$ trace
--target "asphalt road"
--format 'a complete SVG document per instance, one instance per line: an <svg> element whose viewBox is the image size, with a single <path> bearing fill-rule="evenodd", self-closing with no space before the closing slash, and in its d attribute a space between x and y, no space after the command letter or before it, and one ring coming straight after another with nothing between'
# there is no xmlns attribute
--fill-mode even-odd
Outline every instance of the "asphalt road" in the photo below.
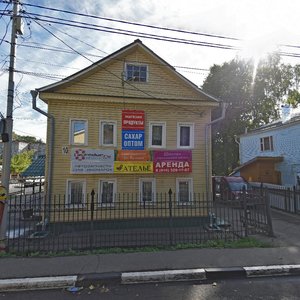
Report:
<svg viewBox="0 0 300 300"><path fill-rule="evenodd" d="M23 292L0 293L0 299L11 300L16 300L20 299L25 300L53 300L85 299L96 300L130 300L134 299L151 300L193 300L200 299L211 300L220 299L224 300L229 299L237 300L258 299L268 300L279 299L300 299L300 276L296 277L282 277L264 278L249 280L230 280L211 282L207 283L191 282L184 283L152 284L99 286L86 288L74 293L66 290L33 291Z"/></svg>

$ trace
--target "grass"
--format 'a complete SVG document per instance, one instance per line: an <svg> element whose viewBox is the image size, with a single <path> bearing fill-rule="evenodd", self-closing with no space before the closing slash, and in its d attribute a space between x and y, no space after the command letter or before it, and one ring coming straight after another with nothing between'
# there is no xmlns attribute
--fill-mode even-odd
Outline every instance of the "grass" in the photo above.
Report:
<svg viewBox="0 0 300 300"><path fill-rule="evenodd" d="M95 254L108 254L127 253L148 252L169 251L173 251L187 249L202 249L206 248L215 249L224 249L229 248L233 249L244 248L267 248L272 246L265 242L260 241L252 237L247 237L235 241L231 241L215 240L209 241L199 244L179 244L172 246L149 247L131 248L109 248L97 249L90 251L78 251L70 249L69 251L61 252L50 252L46 253L40 252L30 252L25 254L11 253L0 252L0 258L11 257L25 256L30 257L47 257L70 256L75 256Z"/></svg>

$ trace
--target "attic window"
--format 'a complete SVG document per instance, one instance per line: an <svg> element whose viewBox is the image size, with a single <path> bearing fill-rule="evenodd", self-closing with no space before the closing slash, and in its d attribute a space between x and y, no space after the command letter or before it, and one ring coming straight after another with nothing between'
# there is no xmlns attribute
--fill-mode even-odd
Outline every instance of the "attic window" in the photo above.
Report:
<svg viewBox="0 0 300 300"><path fill-rule="evenodd" d="M125 79L126 81L143 82L147 82L147 77L148 69L147 65L135 64L126 64L125 69Z"/></svg>

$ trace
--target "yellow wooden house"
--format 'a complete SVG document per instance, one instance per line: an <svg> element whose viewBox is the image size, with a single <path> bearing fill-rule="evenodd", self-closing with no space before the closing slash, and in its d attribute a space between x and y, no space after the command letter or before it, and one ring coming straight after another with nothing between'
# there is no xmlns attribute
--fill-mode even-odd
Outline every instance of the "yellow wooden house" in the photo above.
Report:
<svg viewBox="0 0 300 300"><path fill-rule="evenodd" d="M49 122L47 136L48 145L46 173L47 191L53 201L63 194L66 208L80 208L89 204L91 190L95 191L97 208L117 205L120 194L135 194L137 203L156 204L157 195L172 190L176 204L187 204L193 202L195 194L206 193L207 181L211 179L210 155L205 155L206 147L210 152L210 139L205 138L205 133L211 120L211 110L219 105L218 101L205 93L194 84L183 76L139 40L135 41L88 67L56 83L37 89L39 96L48 106ZM206 169L210 170L208 175Z"/></svg>

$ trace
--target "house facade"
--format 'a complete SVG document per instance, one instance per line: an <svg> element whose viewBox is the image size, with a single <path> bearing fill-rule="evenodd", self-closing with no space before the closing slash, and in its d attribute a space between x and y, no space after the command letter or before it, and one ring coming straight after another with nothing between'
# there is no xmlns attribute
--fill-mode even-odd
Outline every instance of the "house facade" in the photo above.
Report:
<svg viewBox="0 0 300 300"><path fill-rule="evenodd" d="M206 165L211 163L205 160L205 146L210 140L205 141L205 131L207 124L211 122L211 110L218 106L217 100L203 92L147 47L139 39L128 45L87 68L57 83L37 89L39 96L48 106L48 112L55 125L49 126L47 136L48 144L47 155L50 156L49 141L52 140L52 160L47 160L46 169L46 181L50 180L52 195L65 195L66 206L73 207L85 206L89 200L87 196L93 189L96 193L98 206L115 205L118 201L117 194L136 194L140 203L155 203L157 193L168 193L170 188L176 195L176 203L191 203L195 193L205 193L207 180L205 173Z"/></svg>
<svg viewBox="0 0 300 300"><path fill-rule="evenodd" d="M236 175L238 173L244 177L249 181L261 182L286 185L288 186L300 184L300 141L299 137L300 133L300 116L296 116L286 121L279 121L262 127L240 136L240 156L241 166L235 171Z"/></svg>

